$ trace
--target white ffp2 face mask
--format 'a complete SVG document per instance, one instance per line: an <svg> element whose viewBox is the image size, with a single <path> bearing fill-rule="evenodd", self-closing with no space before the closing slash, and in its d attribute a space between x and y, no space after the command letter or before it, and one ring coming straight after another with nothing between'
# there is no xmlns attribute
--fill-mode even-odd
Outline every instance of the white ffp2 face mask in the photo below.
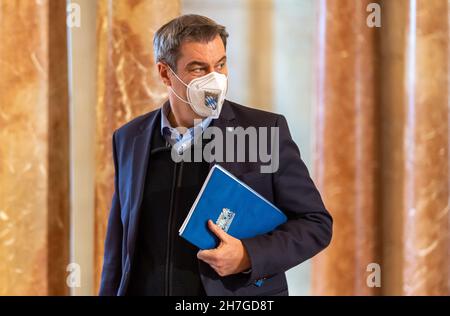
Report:
<svg viewBox="0 0 450 316"><path fill-rule="evenodd" d="M227 77L224 75L216 72L212 72L204 76L192 80L189 84L185 84L175 73L170 67L169 68L178 80L186 86L186 90L187 100L185 100L179 96L171 86L170 88L177 98L184 102L189 104L195 113L203 117L211 117L214 119L219 117L226 94L228 85L227 84Z"/></svg>

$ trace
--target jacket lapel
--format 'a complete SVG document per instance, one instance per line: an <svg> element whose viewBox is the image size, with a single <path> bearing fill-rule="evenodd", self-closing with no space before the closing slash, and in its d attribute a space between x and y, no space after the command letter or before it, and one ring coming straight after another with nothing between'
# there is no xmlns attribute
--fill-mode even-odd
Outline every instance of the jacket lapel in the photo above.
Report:
<svg viewBox="0 0 450 316"><path fill-rule="evenodd" d="M137 222L139 215L140 207L142 202L145 182L145 178L147 171L149 156L151 149L151 141L156 121L160 116L161 110L158 110L150 119L149 123L145 126L142 127L142 132L134 137L132 155L131 182L130 214L130 218L128 230L128 248L131 258L134 252L134 248L137 230Z"/></svg>

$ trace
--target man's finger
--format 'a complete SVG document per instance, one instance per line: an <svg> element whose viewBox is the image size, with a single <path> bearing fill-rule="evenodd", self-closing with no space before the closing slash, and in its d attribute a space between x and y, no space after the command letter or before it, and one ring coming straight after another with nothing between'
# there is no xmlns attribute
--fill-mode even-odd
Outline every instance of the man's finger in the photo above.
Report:
<svg viewBox="0 0 450 316"><path fill-rule="evenodd" d="M226 241L229 237L230 236L211 220L208 221L208 226L211 231L223 242L227 242Z"/></svg>
<svg viewBox="0 0 450 316"><path fill-rule="evenodd" d="M202 250L197 253L197 258L209 264L211 264L215 263L216 259L213 250Z"/></svg>

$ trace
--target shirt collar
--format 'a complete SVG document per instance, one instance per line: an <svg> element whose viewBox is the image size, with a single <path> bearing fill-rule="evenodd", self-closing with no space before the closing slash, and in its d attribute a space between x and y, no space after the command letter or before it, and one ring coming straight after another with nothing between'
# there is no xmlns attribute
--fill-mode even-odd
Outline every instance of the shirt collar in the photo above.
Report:
<svg viewBox="0 0 450 316"><path fill-rule="evenodd" d="M202 120L201 122L190 128L182 135L176 128L172 127L168 119L170 111L170 102L165 102L161 109L161 134L166 140L172 146L178 143L182 143L185 145L181 148L187 149L192 141L194 136L194 130L196 135L201 135L206 128L211 124L212 118L208 117Z"/></svg>

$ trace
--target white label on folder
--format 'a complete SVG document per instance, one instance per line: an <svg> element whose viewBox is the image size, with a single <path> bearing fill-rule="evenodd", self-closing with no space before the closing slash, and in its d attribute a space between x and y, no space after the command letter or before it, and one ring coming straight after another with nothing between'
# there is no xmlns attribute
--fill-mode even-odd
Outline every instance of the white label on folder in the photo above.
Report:
<svg viewBox="0 0 450 316"><path fill-rule="evenodd" d="M223 209L218 218L216 222L216 226L217 224L223 231L227 232L235 216L235 213L231 211L231 210L227 208L223 208Z"/></svg>

